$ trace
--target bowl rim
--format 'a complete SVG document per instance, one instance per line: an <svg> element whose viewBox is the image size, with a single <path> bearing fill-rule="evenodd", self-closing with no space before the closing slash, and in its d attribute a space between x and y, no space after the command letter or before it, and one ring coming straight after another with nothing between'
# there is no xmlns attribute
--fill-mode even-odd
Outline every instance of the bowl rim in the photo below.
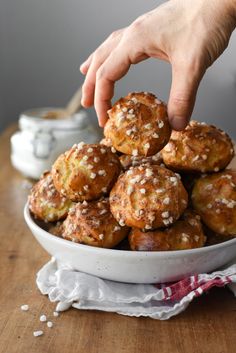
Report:
<svg viewBox="0 0 236 353"><path fill-rule="evenodd" d="M73 248L77 247L78 249L87 251L95 253L101 253L109 255L115 254L127 257L151 257L175 257L181 255L201 254L207 252L230 246L231 245L236 244L236 237L227 241L221 243L198 248L183 250L159 251L136 251L113 249L94 247L89 245L76 243L69 240L58 237L48 232L35 223L34 219L31 216L29 209L28 202L24 205L24 219L31 231L33 229L36 233L40 232L40 235L45 238L49 237L60 243L68 246Z"/></svg>

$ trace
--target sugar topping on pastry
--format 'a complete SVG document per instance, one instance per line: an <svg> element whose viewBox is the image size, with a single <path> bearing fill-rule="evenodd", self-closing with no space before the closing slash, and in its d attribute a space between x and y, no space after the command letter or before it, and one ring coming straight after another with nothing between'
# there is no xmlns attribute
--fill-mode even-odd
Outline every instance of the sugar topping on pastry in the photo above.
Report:
<svg viewBox="0 0 236 353"><path fill-rule="evenodd" d="M187 207L188 199L187 193L183 186L179 176L167 169L159 166L153 165L150 166L144 165L136 167L132 167L118 178L118 180L112 189L110 195L111 211L116 219L122 224L147 230L168 226L174 223L180 216Z"/></svg>
<svg viewBox="0 0 236 353"><path fill-rule="evenodd" d="M230 170L225 170L225 171L204 176L196 181L192 193L192 200L193 206L200 215L204 223L212 230L222 235L229 236L236 236L236 171Z"/></svg>
<svg viewBox="0 0 236 353"><path fill-rule="evenodd" d="M68 198L74 201L94 200L108 193L115 182L120 172L121 166L118 156L107 146L98 144L87 144L81 143L74 146L68 151L63 154L57 159L52 168L52 174L55 186L59 192Z"/></svg>
<svg viewBox="0 0 236 353"><path fill-rule="evenodd" d="M163 148L162 153L163 161L167 167L177 171L194 172L199 172L203 173L208 172L217 172L220 170L225 168L231 161L234 155L234 150L232 142L228 135L224 132L216 127L195 121L191 121L184 131L173 131L170 140L167 145Z"/></svg>
<svg viewBox="0 0 236 353"><path fill-rule="evenodd" d="M159 229L145 232L137 228L132 229L129 235L129 243L132 250L139 251L156 251L179 250L184 250L196 248L204 246L206 240L206 236L204 234L201 222L200 217L192 211L187 210L180 219L171 226L165 229Z"/></svg>
<svg viewBox="0 0 236 353"><path fill-rule="evenodd" d="M40 180L34 185L29 196L29 210L33 213L35 217L46 222L54 222L63 219L67 216L69 209L72 205L72 202L64 196L59 193L56 189L53 182L52 176L50 172L45 172L42 176Z"/></svg>
<svg viewBox="0 0 236 353"><path fill-rule="evenodd" d="M67 218L64 222L62 236L67 239L80 243L100 247L111 248L115 246L125 238L129 231L129 227L121 227L110 212L109 199L100 199L102 200L88 202L84 201L75 205L73 209L71 209Z"/></svg>
<svg viewBox="0 0 236 353"><path fill-rule="evenodd" d="M117 101L110 111L108 111L109 119L104 129L104 133L107 140L110 140L115 149L125 154L136 156L150 156L155 154L161 150L169 140L171 131L170 125L168 119L166 105L157 99L153 94L145 92L138 93L131 93Z"/></svg>

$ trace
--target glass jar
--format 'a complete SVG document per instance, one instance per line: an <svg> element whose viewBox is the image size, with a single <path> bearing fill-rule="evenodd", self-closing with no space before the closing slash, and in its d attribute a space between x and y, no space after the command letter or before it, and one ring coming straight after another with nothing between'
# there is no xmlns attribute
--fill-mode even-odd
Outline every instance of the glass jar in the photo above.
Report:
<svg viewBox="0 0 236 353"><path fill-rule="evenodd" d="M20 131L16 132L11 138L11 160L14 167L26 176L37 180L45 170L50 170L53 163L59 155L72 147L76 143L83 141L86 143L97 143L101 137L101 131L98 126L91 122L87 113L83 110L68 118L58 119L45 119L43 116L48 112L58 110L55 108L39 108L26 111L21 114L19 120L19 127Z"/></svg>

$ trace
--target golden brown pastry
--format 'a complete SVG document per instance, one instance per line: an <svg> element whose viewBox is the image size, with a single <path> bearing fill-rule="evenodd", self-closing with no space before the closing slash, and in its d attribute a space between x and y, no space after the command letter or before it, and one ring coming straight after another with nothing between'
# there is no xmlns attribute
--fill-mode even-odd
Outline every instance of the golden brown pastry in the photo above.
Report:
<svg viewBox="0 0 236 353"><path fill-rule="evenodd" d="M145 165L136 167L132 167L127 171L121 175L111 191L110 198L111 212L120 224L125 224L129 226L148 230L171 225L177 220L187 207L188 197L187 193L183 186L179 176L167 169L156 165L149 166Z"/></svg>
<svg viewBox="0 0 236 353"><path fill-rule="evenodd" d="M63 227L63 222L59 221L59 222L50 225L50 226L48 230L48 232L56 236L61 237L62 237Z"/></svg>
<svg viewBox="0 0 236 353"><path fill-rule="evenodd" d="M147 156L154 155L163 148L168 141L170 137L171 130L167 115L166 105L157 99L153 94L145 92L138 93L131 93L117 101L110 111L108 111L109 119L104 128L104 134L107 139L110 140L115 149L125 154L136 156Z"/></svg>
<svg viewBox="0 0 236 353"><path fill-rule="evenodd" d="M121 164L124 170L128 170L131 166L138 166L142 164L156 165L160 165L162 162L162 158L160 153L158 151L158 153L152 156L145 157L143 156L136 156L126 155L124 154L119 157L120 161Z"/></svg>
<svg viewBox="0 0 236 353"><path fill-rule="evenodd" d="M204 223L215 232L227 236L236 236L236 171L231 170L227 170L223 172L205 176L196 181L192 194L192 202L193 206L200 215Z"/></svg>
<svg viewBox="0 0 236 353"><path fill-rule="evenodd" d="M232 239L235 237L229 236L227 236L219 234L215 232L210 229L205 225L203 225L204 234L206 235L207 239L206 244L204 245L208 246L218 244Z"/></svg>
<svg viewBox="0 0 236 353"><path fill-rule="evenodd" d="M72 202L65 197L61 195L55 188L52 177L50 172L45 172L42 176L40 180L34 185L29 196L29 208L36 218L42 220L46 222L52 222L57 221L63 219L67 216L69 209L72 205Z"/></svg>
<svg viewBox="0 0 236 353"><path fill-rule="evenodd" d="M201 221L199 216L193 212L188 210L184 214L181 220L178 220L175 224L170 227L163 230L159 230L144 232L141 230L134 227L129 235L129 240L130 246L132 250L141 251L156 251L179 250L183 250L196 248L204 246L206 239L202 229Z"/></svg>
<svg viewBox="0 0 236 353"><path fill-rule="evenodd" d="M111 139L103 138L99 143L108 147L112 147L112 143Z"/></svg>
<svg viewBox="0 0 236 353"><path fill-rule="evenodd" d="M128 227L119 225L110 212L110 207L108 198L96 201L86 202L76 204L74 208L70 210L68 216L63 224L63 232L62 236L66 239L76 242L93 246L107 248L112 248L122 241L127 235L129 231Z"/></svg>
<svg viewBox="0 0 236 353"><path fill-rule="evenodd" d="M94 200L108 193L119 175L121 168L120 162L118 156L112 152L110 148L106 146L97 144L87 144L81 143L74 146L68 151L63 154L57 159L52 168L52 175L56 189L62 194L73 201Z"/></svg>
<svg viewBox="0 0 236 353"><path fill-rule="evenodd" d="M99 143L102 145L104 145L108 147L110 147L112 152L117 154L118 156L122 155L122 153L116 150L112 144L112 143L111 139L103 138Z"/></svg>
<svg viewBox="0 0 236 353"><path fill-rule="evenodd" d="M166 166L176 171L199 172L205 173L206 172L217 172L220 170L225 168L230 162L234 155L234 148L231 140L227 134L216 127L195 121L191 121L184 131L173 131L169 143L163 148L162 153L163 160Z"/></svg>

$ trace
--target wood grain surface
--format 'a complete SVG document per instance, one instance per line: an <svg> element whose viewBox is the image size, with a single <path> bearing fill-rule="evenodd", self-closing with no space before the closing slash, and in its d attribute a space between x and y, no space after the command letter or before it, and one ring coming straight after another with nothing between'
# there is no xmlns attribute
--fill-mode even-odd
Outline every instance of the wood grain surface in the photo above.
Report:
<svg viewBox="0 0 236 353"><path fill-rule="evenodd" d="M0 353L73 353L77 352L90 353L131 353L135 352L150 353L154 352L169 353L181 352L192 353L234 353L236 349L236 299L227 288L216 288L192 302L185 312L167 321L159 321L146 318L133 318L122 316L117 314L92 311L80 311L72 309L60 314L58 318L52 316L56 304L49 302L48 298L40 294L35 285L35 279L36 273L43 264L49 260L49 256L34 239L24 222L23 215L23 207L27 198L28 191L25 187L25 179L11 167L9 156L9 138L15 128L14 126L7 129L0 137ZM50 328L38 320L41 314L46 314L54 323L54 327ZM33 331L44 329L44 335L40 337L33 337ZM23 304L28 304L31 309L27 312L22 312L19 307Z"/></svg>

